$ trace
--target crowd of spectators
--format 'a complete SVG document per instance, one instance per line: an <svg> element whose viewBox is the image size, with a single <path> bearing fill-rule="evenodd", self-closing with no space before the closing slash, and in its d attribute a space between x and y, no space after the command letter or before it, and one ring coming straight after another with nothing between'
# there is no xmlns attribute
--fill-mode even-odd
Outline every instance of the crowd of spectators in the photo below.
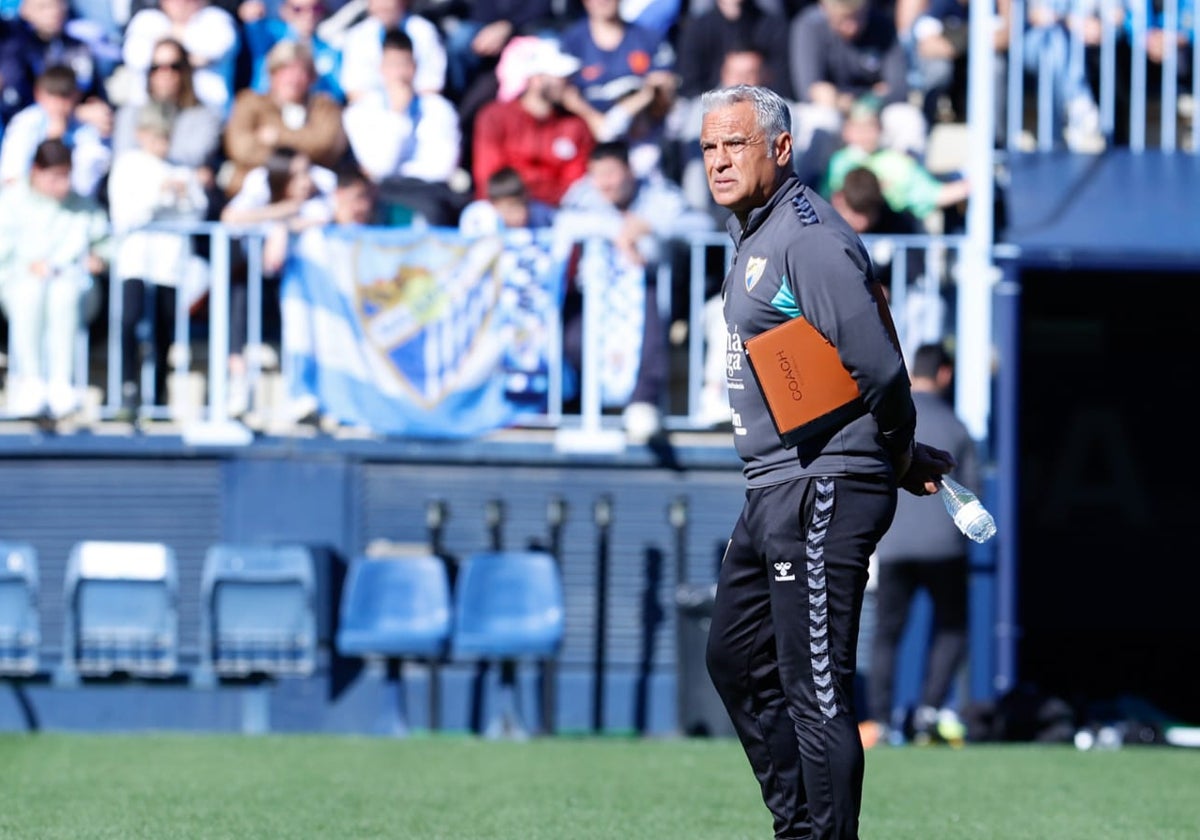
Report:
<svg viewBox="0 0 1200 840"><path fill-rule="evenodd" d="M695 151L699 93L711 87L736 83L769 84L792 103L800 174L844 208L878 194L885 203L853 211L868 233L877 220L919 231L930 215L968 200L966 180L930 174L922 165L929 129L940 120L963 120L967 3L956 0L243 0L4 0L0 7L0 187L14 224L23 218L17 207L42 195L46 171L61 175L57 140L67 149L71 192L107 213L114 234L128 234L150 220L174 218L279 224L264 253L265 274L277 273L290 237L306 225L330 221L337 178L351 170L373 189L376 222L500 230L514 225L549 226L567 198L608 215L628 258L639 259L641 234L662 234L651 215L639 227L637 206L668 195L715 227L722 217L709 200ZM147 398L136 372L138 326L151 317L165 329L187 283L184 268L197 256L187 238L161 235L133 240L111 250L125 305L123 403L131 410ZM1048 0L1029 4L1024 62L1050 52L1060 143L1092 151L1099 127L1089 65L1068 48L1067 32L1083 31L1085 44L1098 44L1096 23L1072 16L1077 4ZM22 230L0 230L0 296L10 323L21 277ZM239 394L245 329L235 317L230 375ZM996 0L996 49L1001 58L1008 47L1007 0ZM9 370L31 369L14 346ZM606 191L600 173L611 170L615 187ZM857 170L870 170L880 184L865 183ZM1192 45L1185 36L1178 45L1181 58ZM54 415L75 409L59 399Z"/></svg>

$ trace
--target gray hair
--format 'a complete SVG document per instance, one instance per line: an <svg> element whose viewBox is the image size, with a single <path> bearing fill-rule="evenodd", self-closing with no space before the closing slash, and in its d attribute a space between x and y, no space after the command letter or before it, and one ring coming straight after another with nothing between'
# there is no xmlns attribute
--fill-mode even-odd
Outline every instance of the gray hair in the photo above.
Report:
<svg viewBox="0 0 1200 840"><path fill-rule="evenodd" d="M751 102L759 128L763 130L769 155L774 157L774 143L779 134L791 131L791 111L786 101L771 89L759 86L737 85L731 87L709 90L700 95L702 117L714 110L729 107L742 102Z"/></svg>

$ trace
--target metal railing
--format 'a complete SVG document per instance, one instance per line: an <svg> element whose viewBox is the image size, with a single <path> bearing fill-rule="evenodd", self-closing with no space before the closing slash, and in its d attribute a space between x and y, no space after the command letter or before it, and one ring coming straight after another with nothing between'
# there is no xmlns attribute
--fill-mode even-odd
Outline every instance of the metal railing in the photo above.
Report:
<svg viewBox="0 0 1200 840"><path fill-rule="evenodd" d="M183 294L177 295L169 366L177 384L191 379L203 383L203 404L188 409L168 403L164 394L139 406L138 416L145 421L172 420L197 424L199 438L215 431L221 441L243 438L228 413L230 338L230 296L235 246L244 254L247 309L247 346L244 355L250 387L265 375L290 376L284 355L278 372L264 370L257 348L263 344L263 311L262 230L202 222L153 225L157 229L205 239L209 274L207 316L200 320L189 313ZM670 430L701 430L712 426L711 417L702 417L700 396L705 384L705 304L718 287L732 259L732 245L726 233L712 231L672 242L683 259L665 260L656 268L653 286L661 319L669 328L669 393L662 406L664 427ZM925 340L941 340L954 332L955 290L963 237L926 235L868 236L863 238L887 286L898 329L906 353ZM562 391L562 354L552 359L550 398L545 412L523 415L518 425L531 428L619 429L620 419L595 399L600 360L586 351L588 308L596 298L585 295L585 350L580 379L582 406L577 414L564 411ZM92 387L105 383L98 419L113 419L121 409L121 347L122 297L119 279L109 288L108 339L99 349L106 355L91 365L81 356L81 371L92 371ZM142 381L153 381L153 355L142 361ZM556 323L552 334L562 335ZM724 346L715 349L724 357Z"/></svg>

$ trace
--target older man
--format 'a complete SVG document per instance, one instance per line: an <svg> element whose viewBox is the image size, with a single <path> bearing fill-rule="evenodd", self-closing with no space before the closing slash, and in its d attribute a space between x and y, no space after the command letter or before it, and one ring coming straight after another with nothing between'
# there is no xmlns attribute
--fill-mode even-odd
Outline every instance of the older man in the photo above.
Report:
<svg viewBox="0 0 1200 840"><path fill-rule="evenodd" d="M786 102L767 88L739 86L704 93L701 145L712 198L733 213L727 225L737 250L722 290L727 331L727 374L736 448L743 461L748 491L720 570L707 653L709 671L758 779L778 838L857 838L864 763L854 711L853 682L859 618L871 552L892 521L899 485L918 496L936 492L936 480L954 464L950 454L914 442L915 412L906 368L873 277L870 259L857 235L826 202L799 181L792 168L791 116ZM757 335L802 317L831 343L859 390L858 411L791 444L782 441L747 361L746 344ZM810 379L809 357L797 350L796 362Z"/></svg>

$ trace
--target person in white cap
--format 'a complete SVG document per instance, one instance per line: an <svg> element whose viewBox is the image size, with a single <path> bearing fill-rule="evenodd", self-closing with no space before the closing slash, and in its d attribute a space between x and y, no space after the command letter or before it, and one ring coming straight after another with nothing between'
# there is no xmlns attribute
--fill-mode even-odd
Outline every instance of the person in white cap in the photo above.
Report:
<svg viewBox="0 0 1200 840"><path fill-rule="evenodd" d="M532 198L556 208L568 186L586 172L589 155L595 143L586 121L562 109L561 102L567 78L580 67L578 60L562 52L554 40L522 35L511 40L501 55L496 71L499 88L496 100L484 106L475 119L472 146L472 175L477 199L485 197L489 176L503 167L512 167L520 174Z"/></svg>

